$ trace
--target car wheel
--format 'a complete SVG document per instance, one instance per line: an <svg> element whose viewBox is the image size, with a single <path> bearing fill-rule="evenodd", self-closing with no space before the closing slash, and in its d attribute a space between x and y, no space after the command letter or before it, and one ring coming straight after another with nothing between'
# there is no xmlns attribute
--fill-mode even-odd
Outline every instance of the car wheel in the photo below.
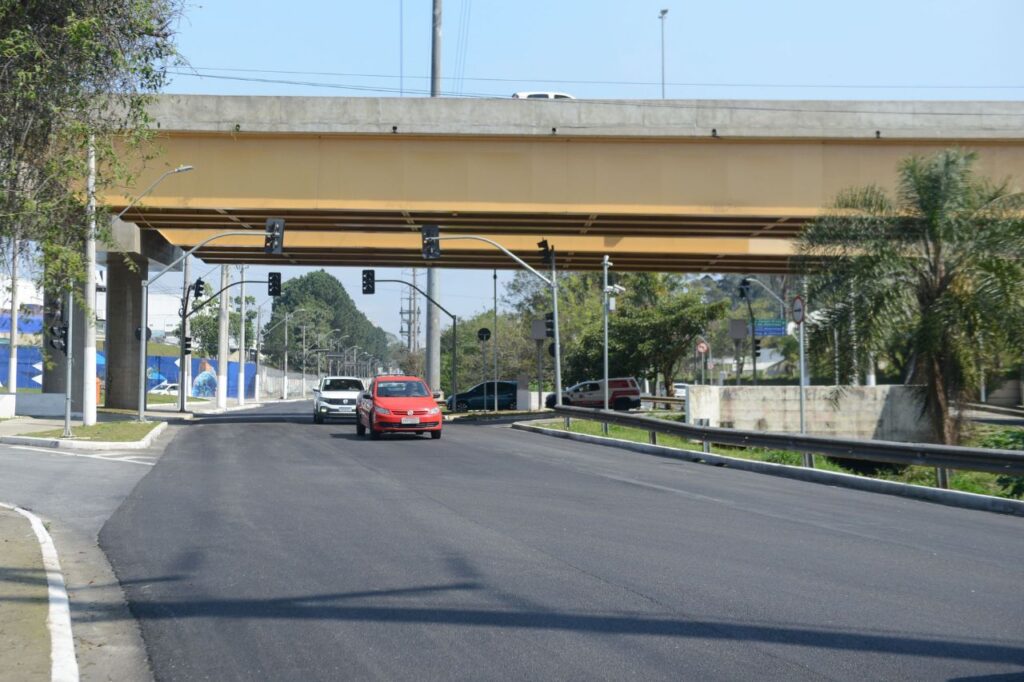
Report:
<svg viewBox="0 0 1024 682"><path fill-rule="evenodd" d="M356 422L356 430L357 436L365 436L366 430L365 426L362 424L357 415Z"/></svg>
<svg viewBox="0 0 1024 682"><path fill-rule="evenodd" d="M626 411L630 409L632 404L631 400L627 398L619 398L614 401L613 405L613 409L617 411Z"/></svg>
<svg viewBox="0 0 1024 682"><path fill-rule="evenodd" d="M455 407L456 412L464 412L468 411L469 407L467 402L463 401L456 402L456 409Z"/></svg>
<svg viewBox="0 0 1024 682"><path fill-rule="evenodd" d="M371 439L375 440L379 440L381 437L381 432L374 428L373 420L371 420L368 427Z"/></svg>
<svg viewBox="0 0 1024 682"><path fill-rule="evenodd" d="M515 401L511 401L513 402L509 403L507 409L510 410L517 410L517 404Z"/></svg>
<svg viewBox="0 0 1024 682"><path fill-rule="evenodd" d="M324 421L323 417L319 414L318 413L314 413L313 418L314 423L318 424L322 424Z"/></svg>
<svg viewBox="0 0 1024 682"><path fill-rule="evenodd" d="M442 434L441 430L436 430L438 431L434 431L430 432L431 439L432 439L436 440L441 438L441 434Z"/></svg>

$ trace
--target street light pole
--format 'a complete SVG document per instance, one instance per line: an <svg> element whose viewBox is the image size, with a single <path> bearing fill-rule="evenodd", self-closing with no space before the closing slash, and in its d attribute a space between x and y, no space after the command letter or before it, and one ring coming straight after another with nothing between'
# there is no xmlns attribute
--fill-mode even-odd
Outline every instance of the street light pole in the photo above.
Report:
<svg viewBox="0 0 1024 682"><path fill-rule="evenodd" d="M245 335L246 319L245 284L245 265L240 265L240 326L238 342L239 348L237 400L239 406L244 405L245 399L245 373L246 351L246 339Z"/></svg>
<svg viewBox="0 0 1024 682"><path fill-rule="evenodd" d="M603 312L603 376L604 380L603 391L603 407L605 411L609 410L609 366L608 353L609 337L608 333L609 299L608 271L612 264L607 253L603 258L602 262L603 278L602 294ZM608 432L607 422L602 422L602 430L606 436Z"/></svg>
<svg viewBox="0 0 1024 682"><path fill-rule="evenodd" d="M659 14L659 18L661 25L661 98L664 100L666 96L665 89L665 18L669 10L667 9L662 9Z"/></svg>

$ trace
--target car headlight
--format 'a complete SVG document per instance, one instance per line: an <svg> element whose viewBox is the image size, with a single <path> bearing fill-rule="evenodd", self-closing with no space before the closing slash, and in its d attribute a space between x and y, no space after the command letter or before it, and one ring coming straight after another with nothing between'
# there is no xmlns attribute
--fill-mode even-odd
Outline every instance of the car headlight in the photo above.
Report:
<svg viewBox="0 0 1024 682"><path fill-rule="evenodd" d="M374 409L375 412L380 415L391 415L391 411L389 409L379 406L375 406Z"/></svg>
<svg viewBox="0 0 1024 682"><path fill-rule="evenodd" d="M440 413L441 411L439 407L435 407L428 409L427 414L430 415L435 415Z"/></svg>

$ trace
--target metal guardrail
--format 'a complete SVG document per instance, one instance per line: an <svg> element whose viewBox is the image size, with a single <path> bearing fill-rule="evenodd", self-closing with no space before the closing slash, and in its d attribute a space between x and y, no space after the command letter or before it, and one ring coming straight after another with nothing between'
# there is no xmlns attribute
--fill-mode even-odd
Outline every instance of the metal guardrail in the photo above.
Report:
<svg viewBox="0 0 1024 682"><path fill-rule="evenodd" d="M556 413L567 418L579 418L641 429L649 432L651 444L656 444L658 432L701 441L704 452L710 452L711 444L778 449L842 458L932 467L936 467L939 487L948 487L947 469L958 469L1007 474L1024 474L1024 451L975 448L955 446L868 440L784 433L752 431L686 424L634 414L596 409L563 406L554 408Z"/></svg>
<svg viewBox="0 0 1024 682"><path fill-rule="evenodd" d="M641 403L646 402L672 404L685 404L686 400L685 397L645 395L641 395L640 398Z"/></svg>

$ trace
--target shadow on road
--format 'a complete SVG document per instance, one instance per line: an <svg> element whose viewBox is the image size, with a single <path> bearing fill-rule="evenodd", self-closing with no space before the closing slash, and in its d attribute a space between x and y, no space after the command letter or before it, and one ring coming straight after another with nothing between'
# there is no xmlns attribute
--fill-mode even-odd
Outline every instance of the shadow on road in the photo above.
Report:
<svg viewBox="0 0 1024 682"><path fill-rule="evenodd" d="M461 593L482 589L483 585L471 580L438 585L425 585L385 590L316 594L283 598L162 600L149 597L135 589L130 605L131 611L141 621L193 618L222 619L316 620L373 623L429 624L587 633L633 635L777 644L934 658L1024 665L1024 646L1017 643L995 643L967 638L953 639L925 635L917 636L881 631L866 632L831 630L787 624L750 623L641 615L451 607L435 606L403 607L391 600L378 604L347 604L342 602L363 599L378 601L390 598L430 594ZM88 600L79 599L77 609L92 620L120 618L104 605L90 605ZM984 680L1021 679L1017 677L996 675L992 677L962 678ZM157 577L152 579L132 581L137 585L161 582L169 579Z"/></svg>

